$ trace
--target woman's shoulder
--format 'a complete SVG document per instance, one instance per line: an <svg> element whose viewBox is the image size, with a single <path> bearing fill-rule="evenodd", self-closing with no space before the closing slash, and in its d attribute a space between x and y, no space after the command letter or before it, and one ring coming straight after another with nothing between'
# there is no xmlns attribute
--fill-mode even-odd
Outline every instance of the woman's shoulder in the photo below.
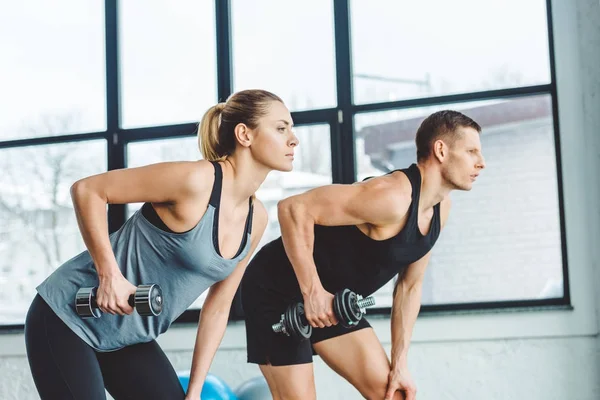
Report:
<svg viewBox="0 0 600 400"><path fill-rule="evenodd" d="M199 160L195 161L180 161L176 162L177 166L176 167L181 170L178 175L182 177L182 181L180 182L185 189L191 193L204 193L212 188L215 178L215 168L210 161L203 160Z"/></svg>

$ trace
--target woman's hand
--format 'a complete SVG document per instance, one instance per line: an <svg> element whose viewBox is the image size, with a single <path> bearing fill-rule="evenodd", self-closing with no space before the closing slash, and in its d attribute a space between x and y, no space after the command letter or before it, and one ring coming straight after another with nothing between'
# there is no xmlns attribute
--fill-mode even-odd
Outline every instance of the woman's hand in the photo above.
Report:
<svg viewBox="0 0 600 400"><path fill-rule="evenodd" d="M120 272L104 277L100 277L99 282L99 286L96 292L96 302L100 310L105 313L124 315L128 315L133 312L133 308L129 303L129 297L134 294L137 288L126 279Z"/></svg>

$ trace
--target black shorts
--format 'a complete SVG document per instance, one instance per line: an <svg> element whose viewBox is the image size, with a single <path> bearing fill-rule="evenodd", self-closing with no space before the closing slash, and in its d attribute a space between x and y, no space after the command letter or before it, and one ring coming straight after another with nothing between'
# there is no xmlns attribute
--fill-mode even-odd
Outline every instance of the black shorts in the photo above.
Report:
<svg viewBox="0 0 600 400"><path fill-rule="evenodd" d="M242 301L245 317L247 345L247 362L264 365L268 364L276 366L312 363L312 357L315 353L312 344L320 341L339 336L365 328L371 327L364 316L358 324L350 328L346 328L339 324L331 327L321 328L313 328L311 338L303 341L278 333L273 332L272 325L280 321L281 315L289 305L302 300L297 291L291 291L285 294L265 287L247 275L243 280L241 289L242 295Z"/></svg>

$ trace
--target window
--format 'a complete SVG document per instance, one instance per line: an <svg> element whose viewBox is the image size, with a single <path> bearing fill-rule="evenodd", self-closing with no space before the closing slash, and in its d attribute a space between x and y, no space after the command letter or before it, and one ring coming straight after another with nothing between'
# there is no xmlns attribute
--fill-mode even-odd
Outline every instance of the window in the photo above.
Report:
<svg viewBox="0 0 600 400"><path fill-rule="evenodd" d="M275 0L255 0L251 2L243 0L232 0L232 26L234 90L257 88L269 90L280 96L292 111L331 107L336 105L335 60L332 1L310 0L299 2L283 2Z"/></svg>
<svg viewBox="0 0 600 400"><path fill-rule="evenodd" d="M122 80L123 117L121 122L125 128L144 126L172 124L198 121L206 109L213 105L217 99L216 77L215 20L214 1L196 1L192 0L178 1L176 7L167 2L154 0L129 0L118 2L120 14L120 60Z"/></svg>
<svg viewBox="0 0 600 400"><path fill-rule="evenodd" d="M59 0L51 2L36 0L25 2L14 2L3 6L0 15L0 41L2 45L2 61L0 65L0 109L4 110L0 119L0 140L27 138L106 130L104 42L104 2L97 0L84 1L72 0Z"/></svg>
<svg viewBox="0 0 600 400"><path fill-rule="evenodd" d="M77 223L69 191L70 186L77 180L106 170L106 144L104 140L97 141L12 148L0 150L0 167L3 172L0 176L0 221L0 268L3 278L0 282L0 292L4 301L0 302L0 324L23 324L28 306L35 294L35 288L42 280L63 263L85 249Z"/></svg>
<svg viewBox="0 0 600 400"><path fill-rule="evenodd" d="M471 92L550 83L550 70L548 49L546 0L537 0L523 2L516 0L497 2L468 0L457 0L453 1L435 0L404 2L388 0L362 1L352 0L350 4L351 16L354 103L358 104L437 96L465 92Z"/></svg>
<svg viewBox="0 0 600 400"><path fill-rule="evenodd" d="M556 154L556 92L546 0L495 2L426 0L418 2L336 0L293 2L266 0L224 2L181 0L175 8L157 0L97 1L56 0L51 7L45 2L33 0L33 8L12 1L0 15L5 57L0 65L0 109L7 110L0 119L0 272L0 325L21 324L36 286L62 262L85 249L72 208L68 187L77 179L111 169L140 166L167 161L202 159L194 132L207 109L233 92L253 88L267 89L280 96L292 112L300 142L292 172L271 172L256 194L269 212L269 224L258 248L280 235L276 206L280 199L334 182L347 184L409 165L415 161L414 135L422 118L445 107L465 112L483 126L481 137L488 167L470 192L453 192L453 212L434 250L425 278L423 310L446 310L494 307L570 305L564 238L560 154ZM118 229L142 204L108 206L109 229ZM376 307L368 312L389 314L393 280L376 293ZM182 320L197 320L197 311L189 311ZM233 320L242 315L234 301ZM204 294L190 308L201 308Z"/></svg>
<svg viewBox="0 0 600 400"><path fill-rule="evenodd" d="M498 100L362 114L356 116L359 176L378 174L405 167L416 161L415 133L422 120L430 114L441 109L455 109L472 118L482 126L481 140L483 153L487 165L470 192L455 191L451 195L453 202L451 214L432 253L423 288L423 304L439 304L558 298L563 297L561 238L559 215L557 173L552 110L550 96L533 96L510 100ZM392 282L378 293L378 305L391 303Z"/></svg>

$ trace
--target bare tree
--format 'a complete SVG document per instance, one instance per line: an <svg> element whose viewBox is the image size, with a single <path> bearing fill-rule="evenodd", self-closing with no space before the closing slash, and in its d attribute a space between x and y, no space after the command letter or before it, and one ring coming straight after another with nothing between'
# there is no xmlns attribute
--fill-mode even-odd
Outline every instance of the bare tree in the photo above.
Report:
<svg viewBox="0 0 600 400"><path fill-rule="evenodd" d="M14 253L31 251L30 244L44 257L43 273L47 275L57 267L60 262L64 261L64 234L77 228L72 226L72 206L69 194L69 189L73 182L82 177L106 169L102 164L102 154L88 151L89 143L78 143L73 143L15 148L4 150L0 162L3 173L0 177L1 190L0 195L0 211L5 229L3 242L8 242L9 251L4 250L3 257L11 253L11 260L19 259ZM39 122L24 129L31 136L39 136L38 132L51 135L74 131L79 120L77 115L42 117ZM41 266L36 265L31 267L39 271Z"/></svg>

